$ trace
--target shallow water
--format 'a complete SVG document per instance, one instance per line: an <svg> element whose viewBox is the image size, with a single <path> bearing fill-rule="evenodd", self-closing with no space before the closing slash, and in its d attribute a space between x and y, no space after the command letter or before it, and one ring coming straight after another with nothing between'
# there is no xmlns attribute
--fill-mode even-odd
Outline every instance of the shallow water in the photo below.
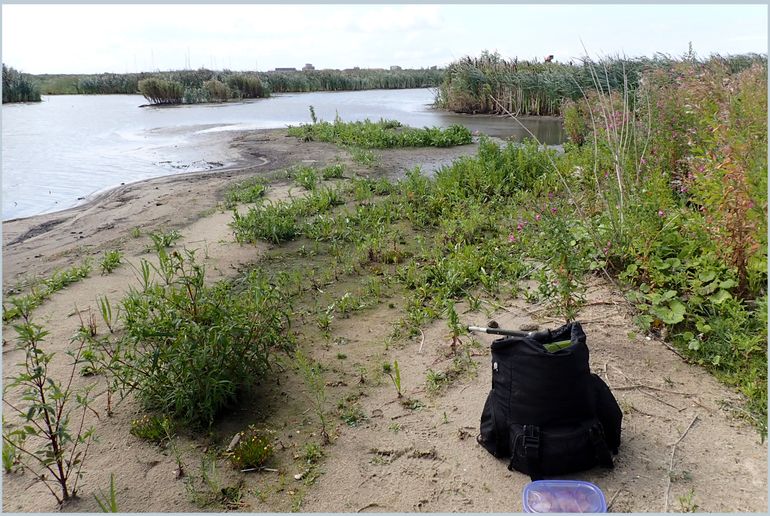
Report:
<svg viewBox="0 0 770 516"><path fill-rule="evenodd" d="M410 126L446 126L459 123L488 135L519 140L528 134L516 121L499 117L459 115L430 109L434 97L432 89L376 90L353 92L324 92L277 95L271 98L236 103L163 107L140 107L147 102L140 95L44 96L43 102L34 104L7 104L2 107L2 217L6 220L65 209L76 205L92 194L118 185L158 176L217 168L234 163L237 157L227 144L232 131L284 127L310 121L308 106L312 105L319 119L332 120L337 113L343 120L396 119ZM554 145L563 142L564 134L559 121L552 119L522 119L542 143Z"/></svg>

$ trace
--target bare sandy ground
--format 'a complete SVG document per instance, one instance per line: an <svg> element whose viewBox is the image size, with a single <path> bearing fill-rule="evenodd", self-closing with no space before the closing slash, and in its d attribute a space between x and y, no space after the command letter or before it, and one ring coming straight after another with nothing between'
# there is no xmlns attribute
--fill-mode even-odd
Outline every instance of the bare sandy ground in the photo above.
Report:
<svg viewBox="0 0 770 516"><path fill-rule="evenodd" d="M325 447L317 478L294 480L308 471L298 456L306 443L319 442L318 427L302 383L288 363L258 387L260 401L245 404L222 419L208 436L180 431L174 450L150 444L129 434L130 422L142 412L130 398L115 407L113 416L107 417L103 383L95 407L101 416L90 418L100 438L89 453L78 499L62 509L74 512L99 511L92 494L107 490L111 473L115 476L119 509L125 512L187 512L235 510L257 512L520 512L522 490L530 478L507 470L505 462L495 459L475 442L481 410L490 385L489 336L477 336L482 345L473 353L474 371L435 395L426 390L426 372L447 369L451 362L447 324L441 320L423 329L425 335L386 349L384 344L401 301L395 298L352 318L335 320L331 340L323 343L309 332L299 340L328 369L329 413L335 400L354 399L365 416L354 428L333 417L333 443ZM658 341L638 335L622 296L603 281L594 280L587 291L589 304L581 313L591 353L591 368L609 383L624 413L622 443L614 470L596 469L573 477L595 482L604 492L612 512L706 511L711 512L767 512L767 449L756 430L739 417L743 398L696 366L688 364ZM228 226L232 213L217 208L227 184L240 178L268 174L301 162L346 163L354 173L396 177L418 164L428 171L476 149L472 147L384 152L375 171L354 166L346 152L331 145L299 142L280 131L260 131L239 135L233 143L244 160L237 169L163 178L120 187L72 210L3 224L3 290L7 293L31 276L43 276L92 256L97 262L104 250L121 248L128 262L108 276L94 274L50 297L33 316L50 331L45 349L57 352L52 371L60 377L69 371L64 355L82 318L97 312L96 297L107 295L115 306L136 279L133 268L146 254L148 231L176 228L183 236L177 245L197 250L212 280L231 276L263 255L269 246L237 245ZM279 445L270 471L243 474L232 469L226 460L218 460L214 489L236 485L241 495L234 504L200 507L191 494L209 489L193 482L208 448L225 446L235 432L254 422L266 422L276 431ZM55 501L29 470L3 475L3 510L7 512L49 512L57 510ZM488 313L460 313L468 324L484 324L491 317L507 328L534 323L548 328L559 325L540 307L514 299L501 304L485 304ZM403 408L389 379L373 374L382 362L398 359L405 396L420 401L416 409ZM5 382L24 355L14 348L14 330L3 327L3 376ZM267 191L270 199L283 199L303 193L287 181L276 180ZM176 454L184 464L186 476L178 475ZM6 391L5 398L18 404L18 392ZM144 236L134 239L130 232L138 226ZM14 421L5 405L2 414Z"/></svg>

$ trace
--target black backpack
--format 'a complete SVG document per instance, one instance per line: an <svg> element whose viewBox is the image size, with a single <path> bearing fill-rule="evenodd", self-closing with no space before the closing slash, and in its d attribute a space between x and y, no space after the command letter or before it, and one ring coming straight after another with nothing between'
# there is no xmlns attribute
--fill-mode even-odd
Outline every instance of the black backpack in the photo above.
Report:
<svg viewBox="0 0 770 516"><path fill-rule="evenodd" d="M529 475L534 480L547 476L560 475L589 469L595 466L613 467L612 454L617 454L620 443L622 413L612 393L601 378L590 372L585 335L579 322L573 322L555 330L498 339L492 343L492 386L481 415L479 443L496 457L510 457L509 470L516 470ZM561 342L567 347L549 352L545 346Z"/></svg>

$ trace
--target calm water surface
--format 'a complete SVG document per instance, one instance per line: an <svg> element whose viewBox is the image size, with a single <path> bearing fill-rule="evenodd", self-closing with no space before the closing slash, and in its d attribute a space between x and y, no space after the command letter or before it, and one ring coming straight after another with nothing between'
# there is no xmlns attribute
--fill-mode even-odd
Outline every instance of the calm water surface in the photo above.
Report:
<svg viewBox="0 0 770 516"><path fill-rule="evenodd" d="M379 90L355 92L325 92L277 95L268 99L218 105L196 105L156 108L139 106L147 102L140 95L47 96L38 104L5 104L2 108L2 219L6 220L65 209L76 205L92 194L118 185L158 176L217 168L234 163L238 159L227 143L233 131L284 127L309 121L309 105L313 105L319 119L332 120L338 113L345 121L383 118L396 119L407 125L445 127L457 122L491 136L520 139L527 135L516 121L496 117L459 115L432 110L433 92L429 89ZM550 119L528 119L523 121L542 142L553 145L563 142L564 136L560 122Z"/></svg>

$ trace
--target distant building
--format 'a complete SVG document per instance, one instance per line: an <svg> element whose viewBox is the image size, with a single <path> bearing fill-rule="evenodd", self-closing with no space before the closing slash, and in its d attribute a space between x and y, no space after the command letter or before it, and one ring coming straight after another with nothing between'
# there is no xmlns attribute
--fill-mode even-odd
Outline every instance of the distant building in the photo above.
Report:
<svg viewBox="0 0 770 516"><path fill-rule="evenodd" d="M275 68L276 73L277 72L286 72L297 71L297 69L293 67L279 67Z"/></svg>
<svg viewBox="0 0 770 516"><path fill-rule="evenodd" d="M315 70L315 67L310 63L306 63L302 69L304 71L308 71Z"/></svg>
<svg viewBox="0 0 770 516"><path fill-rule="evenodd" d="M390 70L393 71L398 71L402 70L402 67L397 65L392 65L391 67L390 65Z"/></svg>

